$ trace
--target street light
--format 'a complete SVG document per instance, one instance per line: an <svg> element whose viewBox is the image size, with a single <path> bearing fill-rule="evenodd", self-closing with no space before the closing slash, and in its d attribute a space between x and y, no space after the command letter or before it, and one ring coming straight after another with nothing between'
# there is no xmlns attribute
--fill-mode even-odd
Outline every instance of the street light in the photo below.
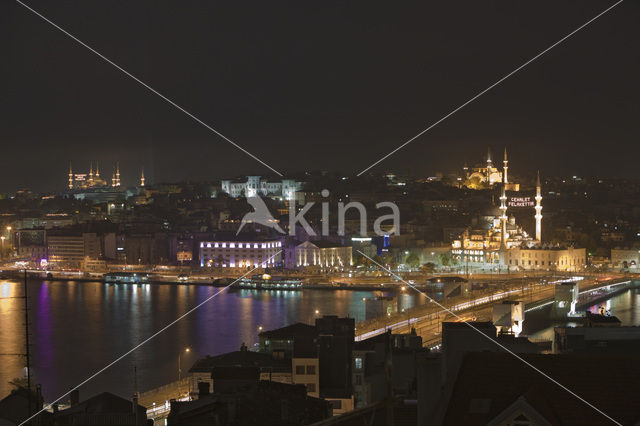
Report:
<svg viewBox="0 0 640 426"><path fill-rule="evenodd" d="M191 348L187 347L184 350L184 351L179 352L178 359L178 379L181 380L181 357L183 352L185 353L189 353Z"/></svg>

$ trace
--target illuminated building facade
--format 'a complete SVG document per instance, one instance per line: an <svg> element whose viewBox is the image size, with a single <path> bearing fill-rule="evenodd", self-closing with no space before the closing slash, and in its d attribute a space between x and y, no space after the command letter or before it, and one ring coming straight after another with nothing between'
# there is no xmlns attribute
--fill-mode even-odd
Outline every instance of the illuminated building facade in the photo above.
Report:
<svg viewBox="0 0 640 426"><path fill-rule="evenodd" d="M200 243L200 267L214 267L244 269L255 268L263 268L280 266L282 258L281 254L282 250L282 242L278 239L263 239L257 238L223 238L210 241L204 241Z"/></svg>
<svg viewBox="0 0 640 426"><path fill-rule="evenodd" d="M490 186L503 183L506 191L519 191L519 184L509 182L508 177L508 160L506 146L504 152L502 171L498 166L494 166L491 157L491 150L488 148L486 164L481 164L471 168L465 167L463 168L465 181L465 185L472 188L477 187Z"/></svg>
<svg viewBox="0 0 640 426"><path fill-rule="evenodd" d="M341 270L350 268L353 264L352 259L352 247L342 245L328 241L307 241L295 247L294 256L296 260L296 268L302 268L324 270Z"/></svg>
<svg viewBox="0 0 640 426"><path fill-rule="evenodd" d="M500 202L499 208L491 207L474 220L471 227L467 228L460 236L452 241L451 254L458 264L474 267L504 267L515 266L516 257L519 262L518 266L523 268L536 265L536 263L523 265L519 255L511 252L515 249L522 249L524 253L542 247L541 231L542 209L542 198L541 185L539 173L537 177L535 203L527 197L521 197L509 204L506 191L510 188L514 189L508 182L508 164L507 153L505 148L502 173L496 174L485 174L485 182L492 184L496 182L492 179L498 177L502 179ZM531 236L521 227L516 224L515 217L509 217L507 210L509 205L513 206L520 205L533 207L536 228L535 233L535 238ZM580 253L572 253L544 258L547 266L552 266L564 270L572 265L579 265L581 260ZM488 165L484 172L499 173L489 168L490 160L489 156Z"/></svg>
<svg viewBox="0 0 640 426"><path fill-rule="evenodd" d="M90 168L88 173L74 173L71 162L69 163L68 180L67 188L71 191L113 188L118 188L122 186L120 176L119 161L114 165L112 175L110 182L103 178L101 176L98 162L95 163L95 172L94 169L94 163L90 161ZM146 182L145 183L144 169L142 169L140 179L140 187L144 187Z"/></svg>
<svg viewBox="0 0 640 426"><path fill-rule="evenodd" d="M88 173L74 173L71 162L69 165L68 180L68 190L75 190L93 188L102 188L108 186L108 182L100 176L99 164L96 162L95 172L94 173L93 162L90 162L90 169Z"/></svg>
<svg viewBox="0 0 640 426"><path fill-rule="evenodd" d="M556 247L516 247L505 252L505 265L511 270L544 270L574 272L582 271L586 266L586 249L569 247L568 248Z"/></svg>
<svg viewBox="0 0 640 426"><path fill-rule="evenodd" d="M280 198L291 201L296 199L296 193L302 191L303 183L292 179L272 180L264 179L260 176L248 176L246 180L242 179L236 180L221 180L221 190L234 198L244 196L248 197L263 196L267 196L275 198Z"/></svg>

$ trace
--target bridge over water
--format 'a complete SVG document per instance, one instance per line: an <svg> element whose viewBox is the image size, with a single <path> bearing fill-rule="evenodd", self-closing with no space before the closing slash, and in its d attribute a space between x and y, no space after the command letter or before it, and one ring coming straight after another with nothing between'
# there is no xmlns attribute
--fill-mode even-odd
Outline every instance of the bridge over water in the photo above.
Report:
<svg viewBox="0 0 640 426"><path fill-rule="evenodd" d="M508 300L524 302L526 312L567 301L565 299L557 300L557 285L569 282L576 285L575 296L576 300L573 309L566 310L565 315L573 315L581 309L610 297L629 288L635 282L629 277L620 275L611 277L591 277L577 276L558 279L558 277L538 277L526 280L520 279L507 282L498 289L470 291L468 295L462 295L445 299L440 306L436 303L410 309L406 311L358 323L356 329L356 341L363 340L390 330L396 333L407 333L413 328L423 339L424 344L431 347L438 345L440 341L441 325L443 321L492 321L492 309L494 305Z"/></svg>

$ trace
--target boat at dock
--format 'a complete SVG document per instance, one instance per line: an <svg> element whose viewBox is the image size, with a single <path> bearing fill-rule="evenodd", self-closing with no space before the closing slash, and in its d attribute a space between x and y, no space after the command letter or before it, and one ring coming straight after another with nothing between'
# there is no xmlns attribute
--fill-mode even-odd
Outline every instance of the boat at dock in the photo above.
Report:
<svg viewBox="0 0 640 426"><path fill-rule="evenodd" d="M104 274L103 279L104 282L110 284L144 284L149 283L149 274L145 273L135 272L113 272Z"/></svg>
<svg viewBox="0 0 640 426"><path fill-rule="evenodd" d="M302 290L302 280L294 278L278 276L273 276L269 274L259 274L248 277L244 277L239 280L232 286L240 289L273 290Z"/></svg>

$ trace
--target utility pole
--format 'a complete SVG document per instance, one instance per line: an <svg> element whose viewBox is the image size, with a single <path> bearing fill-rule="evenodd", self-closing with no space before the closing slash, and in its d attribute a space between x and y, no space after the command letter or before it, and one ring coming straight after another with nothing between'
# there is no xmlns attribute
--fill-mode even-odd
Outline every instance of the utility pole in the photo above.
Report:
<svg viewBox="0 0 640 426"><path fill-rule="evenodd" d="M29 318L28 314L29 310L28 303L28 291L27 274L27 270L25 267L24 274L24 300L25 322L25 351L27 374L27 389L28 393L27 414L27 418L31 417L32 410L31 409L31 379L30 356L29 331Z"/></svg>
<svg viewBox="0 0 640 426"><path fill-rule="evenodd" d="M27 392L28 396L27 401L27 414L25 418L31 417L32 411L32 405L31 382L30 349L29 338L30 334L29 332L28 301L27 276L27 271L25 268L24 273L24 296L9 297L12 298L24 298L24 308L25 314L24 318L25 322L24 327L24 331L25 353L0 353L0 356L12 356L25 357L26 361L27 377Z"/></svg>

